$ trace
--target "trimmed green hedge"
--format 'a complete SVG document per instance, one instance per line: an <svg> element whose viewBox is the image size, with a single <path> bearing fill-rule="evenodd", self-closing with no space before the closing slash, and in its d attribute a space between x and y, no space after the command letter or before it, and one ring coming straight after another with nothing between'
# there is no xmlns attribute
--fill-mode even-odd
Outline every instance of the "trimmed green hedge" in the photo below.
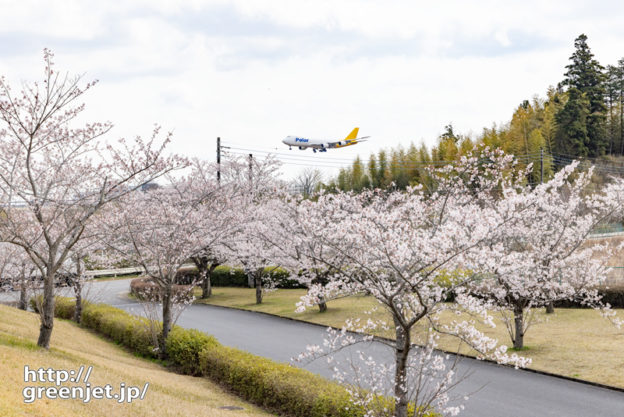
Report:
<svg viewBox="0 0 624 417"><path fill-rule="evenodd" d="M169 335L166 341L167 354L170 360L180 367L181 371L186 374L197 376L204 375L200 366L200 354L203 349L209 347L221 347L217 339L203 332L193 329L184 329L178 326L174 326Z"/></svg>
<svg viewBox="0 0 624 417"><path fill-rule="evenodd" d="M211 276L211 285L218 287L248 287L248 279L243 269L239 267L232 267L225 265L216 267ZM277 288L305 288L298 281L290 279L290 273L282 268L277 268L271 271L270 270L274 268L265 268L266 273L270 275L272 280L277 280ZM185 270L183 275L196 275L198 271L194 270Z"/></svg>
<svg viewBox="0 0 624 417"><path fill-rule="evenodd" d="M606 303L610 304L612 308L624 308L624 285L618 285L616 286L612 286L608 288L601 288L597 291L602 297L601 301L606 304ZM556 301L554 304L555 307L566 308L590 308L590 307L579 302L575 301L561 300L563 301Z"/></svg>
<svg viewBox="0 0 624 417"><path fill-rule="evenodd" d="M344 388L308 371L293 367L287 364L279 363L233 348L216 345L204 346L200 354L200 366L202 374L222 383L245 399L256 404L294 416L334 416L349 417L362 416L365 412L360 408L351 405L349 394Z"/></svg>
<svg viewBox="0 0 624 417"><path fill-rule="evenodd" d="M208 377L230 389L249 401L277 412L282 415L302 417L356 417L364 415L364 410L353 405L345 388L308 371L291 366L285 363L279 363L236 349L221 345L215 338L197 330L188 330L175 325L168 337L166 344L169 360L186 374ZM142 355L150 357L157 357L147 320L108 305L85 303L82 315L82 325L98 332ZM63 297L56 297L55 316L69 320L73 317L75 304L74 299ZM392 400L383 398L380 402L392 409ZM31 304L36 307L36 303L31 299Z"/></svg>
<svg viewBox="0 0 624 417"><path fill-rule="evenodd" d="M73 298L56 296L55 299L55 309L54 313L55 317L58 317L66 319L72 319L74 315L75 309L75 299ZM40 296L30 298L29 303L34 312L39 312L38 305L42 305L43 295L38 295ZM87 304L87 302L83 300L82 303L83 309Z"/></svg>
<svg viewBox="0 0 624 417"><path fill-rule="evenodd" d="M81 321L83 326L87 327L107 336L116 342L129 348L135 352L148 357L156 357L153 341L149 327L150 325L149 321L145 318L134 316L129 314L124 311L105 304L95 304L84 302ZM75 309L75 300L72 298L56 296L55 299L55 316L61 318L69 320L73 318ZM35 300L31 297L31 305L35 311L38 311Z"/></svg>

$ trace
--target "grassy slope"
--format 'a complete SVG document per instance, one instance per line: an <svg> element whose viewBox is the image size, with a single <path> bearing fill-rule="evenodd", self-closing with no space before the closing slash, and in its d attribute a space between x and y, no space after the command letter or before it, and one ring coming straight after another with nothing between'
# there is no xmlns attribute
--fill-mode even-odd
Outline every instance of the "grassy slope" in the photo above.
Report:
<svg viewBox="0 0 624 417"><path fill-rule="evenodd" d="M193 416L268 416L268 414L227 393L206 379L180 375L168 371L160 365L134 356L108 341L67 321L56 320L50 351L41 350L36 346L39 324L38 318L35 314L0 305L0 378L2 382L0 390L0 415L7 416ZM24 365L34 368L77 369L82 365L94 367L89 381L92 386L110 384L117 390L121 382L131 385L143 386L145 382L151 383L143 401L138 400L130 404L119 404L111 400L93 400L87 405L78 400L38 400L31 404L23 404L22 389L26 385L23 381ZM218 409L223 406L233 406L244 407L243 411L233 411Z"/></svg>
<svg viewBox="0 0 624 417"><path fill-rule="evenodd" d="M537 312L537 322L530 328L525 336L525 345L529 348L519 354L534 359L531 368L571 377L578 378L624 388L624 329L618 331L610 322L591 309L557 309L554 315L546 315L541 311ZM315 307L299 314L294 312L296 303L305 290L279 290L266 296L262 305L255 305L255 289L218 287L213 289L214 296L206 301L207 303L264 312L326 325L341 327L345 319L364 316L361 312L371 310L377 303L370 297L350 297L329 302L327 313L320 314ZM497 328L480 327L491 337L497 338L502 344L510 344L509 336L503 324L497 321ZM457 351L457 342L453 340L442 340L442 347L453 351ZM381 309L372 314L377 317L385 317ZM464 346L460 350L464 353L475 354ZM391 333L379 333L384 336L392 337ZM620 310L617 315L624 316L624 311Z"/></svg>

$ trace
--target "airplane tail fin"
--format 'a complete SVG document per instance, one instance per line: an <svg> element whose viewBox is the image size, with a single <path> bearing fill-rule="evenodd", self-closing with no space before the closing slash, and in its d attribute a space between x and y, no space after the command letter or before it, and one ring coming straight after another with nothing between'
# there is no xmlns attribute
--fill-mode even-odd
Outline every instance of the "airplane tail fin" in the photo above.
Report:
<svg viewBox="0 0 624 417"><path fill-rule="evenodd" d="M345 140L349 140L356 139L359 129L358 127L355 127L351 132L345 139Z"/></svg>

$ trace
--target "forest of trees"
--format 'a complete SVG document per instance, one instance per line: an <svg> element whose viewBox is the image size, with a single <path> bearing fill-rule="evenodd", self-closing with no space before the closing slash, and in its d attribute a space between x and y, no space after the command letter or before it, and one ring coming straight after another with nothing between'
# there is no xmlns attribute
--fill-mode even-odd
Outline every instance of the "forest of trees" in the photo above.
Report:
<svg viewBox="0 0 624 417"><path fill-rule="evenodd" d="M428 184L427 167L443 164L457 160L460 156L471 153L475 146L484 145L501 149L516 156L520 169L531 162L535 168L527 181L533 183L549 178L557 168L576 158L598 158L613 161L624 154L624 57L614 65L602 66L594 57L588 45L586 35L582 34L574 42L574 50L561 82L548 88L545 99L536 95L530 100L525 100L516 108L510 121L503 125L484 128L481 134L474 138L455 133L452 124L447 125L444 132L437 140L436 145L429 149L423 144L417 146L412 143L407 149L400 147L380 151L364 161L358 157L349 168L341 169L337 177L328 184L328 188L359 191L366 188L385 188L391 185L400 189L413 184Z"/></svg>

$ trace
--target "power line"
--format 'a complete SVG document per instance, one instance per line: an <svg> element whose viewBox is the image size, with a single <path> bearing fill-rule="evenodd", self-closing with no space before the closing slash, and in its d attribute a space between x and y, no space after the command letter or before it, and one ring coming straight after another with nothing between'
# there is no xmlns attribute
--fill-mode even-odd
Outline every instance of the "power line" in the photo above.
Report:
<svg viewBox="0 0 624 417"><path fill-rule="evenodd" d="M229 153L236 155L246 155L250 152L266 157L270 155L285 165L328 168L346 168L353 165L355 158L345 158L329 157L321 154L309 155L304 155L278 151L278 148L259 147L249 147L231 142L227 142L231 150ZM540 178L542 177L544 168L548 163L552 166L561 167L568 165L574 161L579 161L582 167L589 163L594 167L594 172L606 174L615 174L624 176L624 164L606 164L590 158L576 158L569 155L552 153L541 150L540 152L528 153L514 156L515 161L522 164L539 163ZM456 161L441 160L423 161L417 161L410 159L393 160L390 158L384 163L388 169L421 169L458 163ZM360 162L364 165L368 165L372 160L360 158ZM379 165L379 159L373 160Z"/></svg>

